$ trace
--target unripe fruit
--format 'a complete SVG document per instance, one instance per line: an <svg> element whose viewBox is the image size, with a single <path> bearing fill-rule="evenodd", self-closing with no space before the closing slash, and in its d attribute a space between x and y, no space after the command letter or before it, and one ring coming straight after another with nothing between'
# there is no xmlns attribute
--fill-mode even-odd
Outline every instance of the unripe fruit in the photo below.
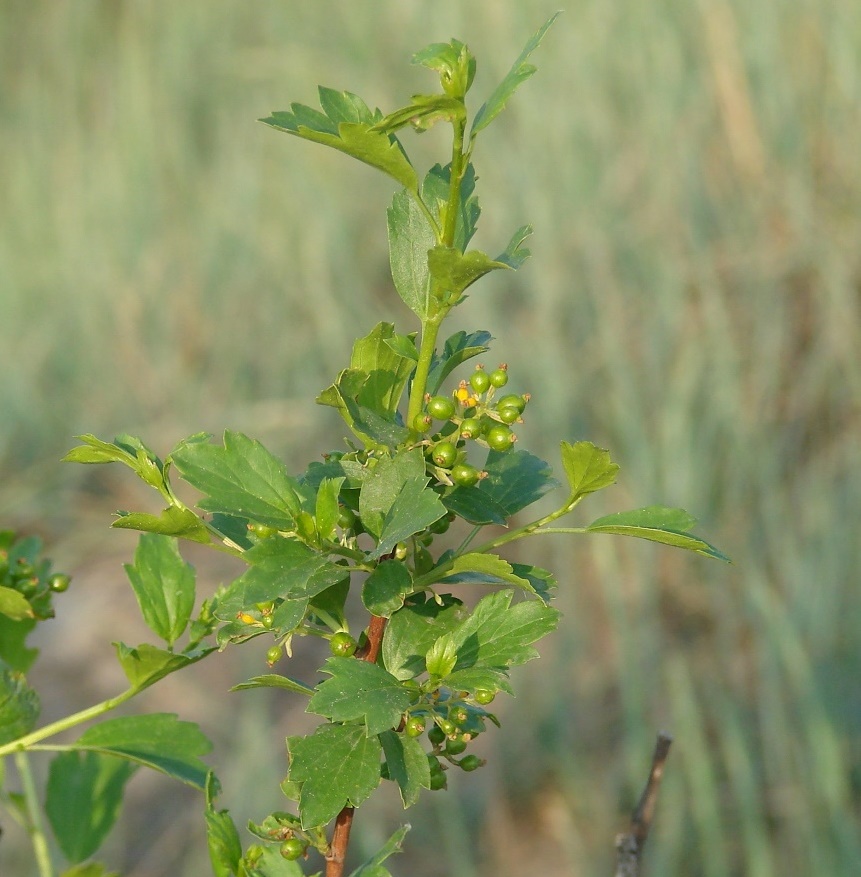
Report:
<svg viewBox="0 0 861 877"><path fill-rule="evenodd" d="M510 424L515 422L521 418L521 412L513 406L505 406L497 409L497 414L501 421L506 424Z"/></svg>
<svg viewBox="0 0 861 877"><path fill-rule="evenodd" d="M414 559L414 572L418 575L422 575L431 571L434 566L434 561L433 557L427 549L422 547L415 552Z"/></svg>
<svg viewBox="0 0 861 877"><path fill-rule="evenodd" d="M526 406L526 399L520 395L506 395L496 401L497 408L512 407L522 413Z"/></svg>
<svg viewBox="0 0 861 877"><path fill-rule="evenodd" d="M433 533L439 535L447 532L450 527L451 522L446 515L442 517L430 525L429 530Z"/></svg>
<svg viewBox="0 0 861 877"><path fill-rule="evenodd" d="M251 534L258 539L265 539L277 534L277 529L267 525L255 522L248 523L248 529Z"/></svg>
<svg viewBox="0 0 861 877"><path fill-rule="evenodd" d="M394 552L394 556L396 560L402 561L406 558L408 551L408 545L404 542L398 542L395 547Z"/></svg>
<svg viewBox="0 0 861 877"><path fill-rule="evenodd" d="M515 440L515 436L508 427L500 424L492 427L489 429L485 438L489 447L493 450L499 452L503 452L509 449Z"/></svg>
<svg viewBox="0 0 861 877"><path fill-rule="evenodd" d="M457 457L457 450L454 444L448 441L443 441L434 446L431 456L435 464L443 468L450 468L454 463Z"/></svg>
<svg viewBox="0 0 861 877"><path fill-rule="evenodd" d="M490 373L489 377L490 383L494 388L500 388L504 386L508 383L508 379L507 366L503 363L499 368Z"/></svg>
<svg viewBox="0 0 861 877"><path fill-rule="evenodd" d="M451 720L444 718L438 718L436 721L437 725L446 737L447 737L457 732L457 726Z"/></svg>
<svg viewBox="0 0 861 877"><path fill-rule="evenodd" d="M465 771L470 772L477 769L485 764L484 760L473 754L464 757L459 763L459 767Z"/></svg>
<svg viewBox="0 0 861 877"><path fill-rule="evenodd" d="M470 487L476 484L479 479L479 473L476 468L468 464L463 463L454 465L451 471L451 478L456 485L464 487Z"/></svg>
<svg viewBox="0 0 861 877"><path fill-rule="evenodd" d="M429 741L435 746L440 746L446 739L446 735L440 727L435 724L428 733Z"/></svg>
<svg viewBox="0 0 861 877"><path fill-rule="evenodd" d="M425 731L426 725L424 718L417 716L410 716L405 723L404 730L407 736L414 738L421 736Z"/></svg>
<svg viewBox="0 0 861 877"><path fill-rule="evenodd" d="M65 574L58 573L51 576L48 581L48 585L51 591L59 593L68 590L71 580L69 576Z"/></svg>
<svg viewBox="0 0 861 877"><path fill-rule="evenodd" d="M432 425L432 419L430 415L426 413L420 413L415 416L412 423L412 427L416 432L423 433L429 431Z"/></svg>
<svg viewBox="0 0 861 877"><path fill-rule="evenodd" d="M450 419L455 410L455 406L454 402L450 397L440 396L434 396L427 402L427 412L432 417L444 421Z"/></svg>
<svg viewBox="0 0 861 877"><path fill-rule="evenodd" d="M282 655L282 650L280 646L272 646L267 650L266 657L267 663L272 666L279 661Z"/></svg>
<svg viewBox="0 0 861 877"><path fill-rule="evenodd" d="M440 773L431 772L430 777L430 790L444 790L447 786L447 779L445 773L440 770Z"/></svg>
<svg viewBox="0 0 861 877"><path fill-rule="evenodd" d="M475 692L474 696L477 703L484 705L490 704L495 698L496 694L492 690L479 688Z"/></svg>
<svg viewBox="0 0 861 877"><path fill-rule="evenodd" d="M466 418L461 422L460 429L460 433L461 437L466 439L479 437L482 430L481 422L476 418Z"/></svg>
<svg viewBox="0 0 861 877"><path fill-rule="evenodd" d="M484 393L489 387L491 383L489 375L482 369L477 369L470 378L470 384L477 393Z"/></svg>
<svg viewBox="0 0 861 877"><path fill-rule="evenodd" d="M349 657L353 655L357 648L356 640L346 631L340 631L332 636L329 643L331 652L334 656L343 657Z"/></svg>
<svg viewBox="0 0 861 877"><path fill-rule="evenodd" d="M452 708L449 712L448 718L457 725L461 725L468 721L469 717L469 712L464 706L457 706Z"/></svg>
<svg viewBox="0 0 861 877"><path fill-rule="evenodd" d="M292 837L284 841L281 846L280 851L281 856L289 861L293 861L298 859L305 854L306 844L298 838Z"/></svg>
<svg viewBox="0 0 861 877"><path fill-rule="evenodd" d="M463 737L446 740L445 753L450 756L455 756L464 752L467 747L468 743Z"/></svg>

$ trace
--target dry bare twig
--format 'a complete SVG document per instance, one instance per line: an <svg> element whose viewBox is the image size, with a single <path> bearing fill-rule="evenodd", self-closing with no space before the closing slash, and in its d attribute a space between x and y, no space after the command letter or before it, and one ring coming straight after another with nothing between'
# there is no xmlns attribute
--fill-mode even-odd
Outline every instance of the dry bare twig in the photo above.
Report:
<svg viewBox="0 0 861 877"><path fill-rule="evenodd" d="M642 853L654 816L659 789L672 738L667 732L660 732L657 739L648 780L638 803L632 815L630 832L617 835L615 843L617 858L615 877L639 877Z"/></svg>

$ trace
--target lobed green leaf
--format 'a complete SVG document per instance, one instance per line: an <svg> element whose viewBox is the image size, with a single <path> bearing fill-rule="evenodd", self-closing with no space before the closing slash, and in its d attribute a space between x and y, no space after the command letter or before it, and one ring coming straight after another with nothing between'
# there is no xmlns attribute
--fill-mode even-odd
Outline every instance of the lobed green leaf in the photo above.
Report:
<svg viewBox="0 0 861 877"><path fill-rule="evenodd" d="M389 673L399 680L414 678L425 671L425 656L428 650L437 639L458 626L467 616L467 610L460 601L450 597L452 601L440 606L432 599L422 603L410 603L391 616L384 633L382 649L383 662Z"/></svg>
<svg viewBox="0 0 861 877"><path fill-rule="evenodd" d="M377 735L368 735L363 725L324 724L312 734L303 738L289 738L290 761L289 780L299 784L299 808L303 827L307 829L326 825L346 806L359 806L380 783L380 763L382 748Z"/></svg>
<svg viewBox="0 0 861 877"><path fill-rule="evenodd" d="M378 122L358 96L345 92L340 95L331 89L320 89L320 98L325 114L299 103L292 103L290 111L277 111L260 121L280 131L328 146L351 156L385 173L412 192L418 193L418 178L401 145L395 136L375 129L374 123Z"/></svg>
<svg viewBox="0 0 861 877"><path fill-rule="evenodd" d="M534 74L537 68L531 64L527 63L527 59L540 43L548 29L552 26L560 13L556 13L532 36L506 76L499 84L475 115L471 129L470 138L474 138L478 132L487 126L504 108L508 100L522 83Z"/></svg>
<svg viewBox="0 0 861 877"><path fill-rule="evenodd" d="M114 644L118 660L133 689L141 691L170 674L193 664L215 651L215 647L201 647L183 654L177 654L149 644L142 644L133 648L118 642Z"/></svg>
<svg viewBox="0 0 861 877"><path fill-rule="evenodd" d="M231 687L230 691L250 690L251 689L265 687L271 687L289 690L309 696L314 694L314 689L292 678L277 674L266 674L259 676L253 677L247 681Z"/></svg>
<svg viewBox="0 0 861 877"><path fill-rule="evenodd" d="M222 447L206 442L182 443L171 453L170 458L185 480L207 496L197 505L204 510L241 517L281 529L291 529L301 506L299 485L288 473L284 464L258 442L240 433L225 430Z"/></svg>
<svg viewBox="0 0 861 877"><path fill-rule="evenodd" d="M456 669L483 666L503 668L524 663L536 657L538 653L532 646L534 642L551 632L557 626L560 615L558 611L537 601L524 601L511 606L513 591L503 590L483 597L473 611L451 634L457 647L458 659Z"/></svg>
<svg viewBox="0 0 861 877"><path fill-rule="evenodd" d="M430 274L428 266L428 251L437 244L437 235L424 212L405 189L395 193L391 206L387 209L387 219L390 263L393 281L398 294L407 306L424 322L430 314Z"/></svg>
<svg viewBox="0 0 861 877"><path fill-rule="evenodd" d="M404 564L394 560L386 560L378 565L364 583L362 589L362 600L365 607L373 616L388 617L401 608L407 595L411 592L412 584L412 578L409 571Z"/></svg>
<svg viewBox="0 0 861 877"><path fill-rule="evenodd" d="M38 655L38 649L26 647L26 638L33 630L38 622L32 618L16 621L0 612L0 661L8 666L11 670L26 673L32 665Z"/></svg>
<svg viewBox="0 0 861 877"><path fill-rule="evenodd" d="M729 562L729 558L713 546L701 539L687 533L697 522L686 510L657 506L653 506L636 510L608 515L598 519L585 528L589 532L625 535L665 544L702 554L709 557Z"/></svg>
<svg viewBox="0 0 861 877"><path fill-rule="evenodd" d="M3 586L0 586L0 614L14 621L20 621L34 618L34 613L29 601L17 589Z"/></svg>
<svg viewBox="0 0 861 877"><path fill-rule="evenodd" d="M182 635L186 628L194 606L195 594L195 576L193 567L182 560L175 539L156 534L142 534L132 564L124 564L124 568L134 591L144 619L149 627L170 646Z"/></svg>
<svg viewBox="0 0 861 877"><path fill-rule="evenodd" d="M428 379L428 392L434 394L452 371L465 362L488 351L492 337L489 332L481 330L468 334L462 330L447 338L441 354L435 355Z"/></svg>
<svg viewBox="0 0 861 877"><path fill-rule="evenodd" d="M61 850L70 863L76 864L93 855L103 842L116 820L122 803L125 784L139 766L123 759L91 751L75 751L61 752L51 760L46 788L45 811Z"/></svg>
<svg viewBox="0 0 861 877"><path fill-rule="evenodd" d="M339 722L364 721L369 736L397 726L403 712L410 706L411 694L401 685L399 680L378 665L353 658L329 657L321 670L332 677L319 684L307 707L307 711Z"/></svg>
<svg viewBox="0 0 861 877"><path fill-rule="evenodd" d="M544 461L524 450L512 450L503 453L490 451L484 466L488 476L480 481L477 489L489 496L507 518L537 501L560 484L553 476L551 467Z"/></svg>
<svg viewBox="0 0 861 877"><path fill-rule="evenodd" d="M386 512L378 545L369 556L375 559L381 557L393 550L398 543L424 530L446 514L446 509L438 495L428 484L429 479L424 476L411 478L403 484L390 509Z"/></svg>
<svg viewBox="0 0 861 877"><path fill-rule="evenodd" d="M238 831L227 810L215 811L214 802L216 781L212 773L207 776L206 793L206 808L204 814L206 827L207 843L211 864L215 877L231 877L239 872L239 863L242 857L242 846Z"/></svg>
<svg viewBox="0 0 861 877"><path fill-rule="evenodd" d="M620 467L611 461L609 451L602 449L587 441L573 443L561 442L561 454L563 464L571 491L568 502L573 507L583 496L601 489L614 483Z"/></svg>
<svg viewBox="0 0 861 877"><path fill-rule="evenodd" d="M171 505L158 514L120 512L118 517L112 524L112 528L137 530L186 539L208 545L212 538L205 524L192 510Z"/></svg>
<svg viewBox="0 0 861 877"><path fill-rule="evenodd" d="M198 789L204 789L209 768L199 758L211 750L211 744L196 724L178 720L174 714L156 714L108 719L90 728L72 745L73 749L98 752L111 755L153 768Z"/></svg>
<svg viewBox="0 0 861 877"><path fill-rule="evenodd" d="M305 601L340 582L347 574L344 567L328 559L326 555L315 551L295 539L278 536L273 536L246 551L242 557L250 564L250 568L223 591L214 610L216 617L223 620L231 620L240 612L260 603L282 598L288 601Z"/></svg>
<svg viewBox="0 0 861 877"><path fill-rule="evenodd" d="M388 769L389 778L398 784L404 808L408 808L417 802L422 788L430 788L430 768L427 756L420 741L405 734L389 730L379 735Z"/></svg>
<svg viewBox="0 0 861 877"><path fill-rule="evenodd" d="M39 699L37 693L28 686L22 674L2 668L0 672L0 745L12 742L24 736L33 730L39 714Z"/></svg>

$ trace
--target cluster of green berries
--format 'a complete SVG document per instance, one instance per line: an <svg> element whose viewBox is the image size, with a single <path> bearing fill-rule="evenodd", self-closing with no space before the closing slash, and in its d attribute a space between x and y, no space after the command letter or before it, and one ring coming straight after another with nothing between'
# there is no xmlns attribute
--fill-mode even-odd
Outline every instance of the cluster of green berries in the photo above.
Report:
<svg viewBox="0 0 861 877"><path fill-rule="evenodd" d="M439 395L426 397L424 411L417 415L411 425L414 430L423 435L430 432L435 421L442 421L443 425L427 443L429 457L435 467L447 473L447 477L455 486L472 487L485 475L466 461L465 444L468 439L497 452L504 452L510 449L516 440L510 424L522 421L522 414L529 399L528 395L507 395L497 398L497 394L508 382L507 366L502 364L489 374L480 364L468 380L462 381L450 397Z"/></svg>
<svg viewBox="0 0 861 877"><path fill-rule="evenodd" d="M1 531L0 536L0 587L16 591L29 602L32 616L38 620L53 617L51 599L53 594L65 592L70 587L71 577L64 573L50 571L51 561L38 557L40 545L35 538L17 540L14 531Z"/></svg>
<svg viewBox="0 0 861 877"><path fill-rule="evenodd" d="M460 702L449 706L444 711L433 710L427 717L419 712L405 715L401 729L408 737L415 738L421 737L426 732L433 751L427 754L430 770L430 790L446 789L446 772L451 764L469 773L486 764L484 760L473 754L463 755L469 744L478 734L482 724L477 725L466 704ZM478 705L487 705L495 698L495 692L488 689L477 689L472 698ZM428 718L432 719L432 725L427 730ZM387 775L386 765L383 766L383 777Z"/></svg>

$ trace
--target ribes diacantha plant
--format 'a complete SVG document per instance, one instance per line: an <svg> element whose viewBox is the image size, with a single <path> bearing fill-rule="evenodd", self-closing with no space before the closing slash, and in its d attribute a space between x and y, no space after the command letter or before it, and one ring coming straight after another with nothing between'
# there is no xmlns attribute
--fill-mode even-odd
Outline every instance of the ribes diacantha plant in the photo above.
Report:
<svg viewBox="0 0 861 877"><path fill-rule="evenodd" d="M607 451L587 441L561 442L562 484L547 464L522 447L515 434L531 403L506 365L488 357L491 338L486 330L458 331L442 340L441 326L471 286L491 271L515 271L526 261L529 226L520 227L496 258L470 247L480 214L472 158L477 140L535 68L527 61L556 16L531 38L509 72L470 118L465 101L477 68L469 48L458 40L428 46L412 59L439 75L440 92L414 95L406 106L384 115L353 93L319 88L320 110L297 103L262 120L273 129L338 150L388 175L398 186L386 216L393 287L418 322L404 334L385 321L355 342L349 364L316 399L339 412L351 432L344 449L326 454L296 477L257 440L228 430L219 444L200 434L181 442L162 460L137 438L122 436L108 443L87 434L66 459L85 463L124 462L160 493L167 506L160 514L122 513L113 526L146 531L129 573L147 619L169 648L146 653L151 672L183 655L197 661L206 635L213 634L219 649L260 638L267 645L261 663L280 666L306 636L328 638L331 653L321 668L327 679L314 685L269 671L239 687L269 686L307 698L306 710L325 719L311 735L288 737L284 808L250 827L257 840L245 853L229 815L213 808L214 782L207 787L207 822L213 861L219 874L267 875L302 874L298 861L324 862L328 877L341 875L353 813L383 781L397 784L405 808L415 804L423 790L442 790L451 771L474 771L485 762L468 749L497 719L490 708L497 694L511 694L510 669L537 656L535 643L556 628L560 613L550 605L557 578L540 566L507 561L496 552L504 545L535 534L623 533L721 558L719 551L689 532L695 521L683 510L655 506L609 515L580 526L554 526L588 495L614 483L618 468ZM244 560L247 571L204 603L185 651L173 650L190 617L192 601L162 584L189 575L175 548L179 539L208 544ZM399 135L444 123L452 128L452 147L449 159L418 175ZM522 512L560 486L561 504L533 521ZM203 495L195 510L181 501L170 478L175 473ZM387 874L381 862L401 844L402 827L376 856L374 874ZM350 591L358 591L364 618L347 609ZM471 600L452 595L460 593L488 589Z"/></svg>

